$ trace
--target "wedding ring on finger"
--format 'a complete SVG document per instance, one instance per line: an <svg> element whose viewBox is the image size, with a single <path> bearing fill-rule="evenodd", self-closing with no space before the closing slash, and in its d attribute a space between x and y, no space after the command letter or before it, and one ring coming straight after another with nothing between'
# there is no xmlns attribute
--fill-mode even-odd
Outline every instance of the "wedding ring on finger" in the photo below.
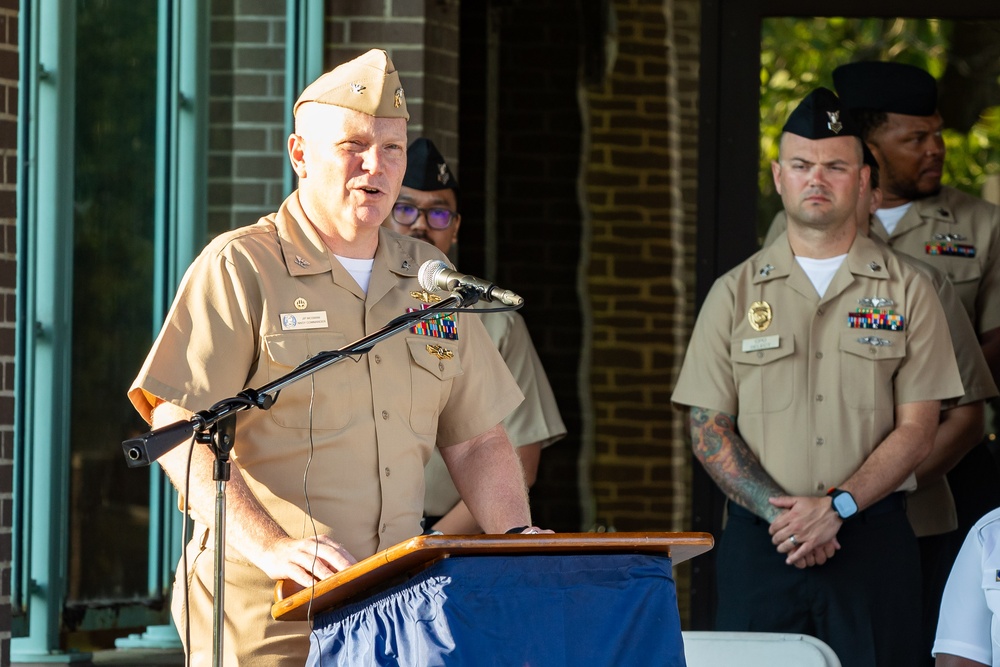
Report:
<svg viewBox="0 0 1000 667"><path fill-rule="evenodd" d="M788 538L793 547L798 547L799 545L794 535L792 535Z"/></svg>

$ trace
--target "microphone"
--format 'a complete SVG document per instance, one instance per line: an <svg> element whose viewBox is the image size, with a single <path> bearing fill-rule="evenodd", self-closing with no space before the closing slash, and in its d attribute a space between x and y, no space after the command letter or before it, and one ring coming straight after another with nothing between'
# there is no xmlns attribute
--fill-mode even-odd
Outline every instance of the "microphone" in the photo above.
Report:
<svg viewBox="0 0 1000 667"><path fill-rule="evenodd" d="M428 291L445 290L451 291L458 286L469 286L475 288L486 301L498 301L508 306L515 307L523 304L523 298L512 291L500 288L490 281L457 272L449 268L447 264L440 260L428 260L421 265L418 275L418 282L423 289Z"/></svg>

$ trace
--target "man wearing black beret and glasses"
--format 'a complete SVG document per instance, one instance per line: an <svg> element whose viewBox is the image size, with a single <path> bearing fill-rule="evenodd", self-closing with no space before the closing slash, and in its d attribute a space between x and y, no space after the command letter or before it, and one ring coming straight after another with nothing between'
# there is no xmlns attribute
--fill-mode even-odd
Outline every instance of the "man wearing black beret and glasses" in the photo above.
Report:
<svg viewBox="0 0 1000 667"><path fill-rule="evenodd" d="M503 425L521 460L526 484L530 487L535 481L541 450L564 436L566 432L553 393L522 316L517 311L480 314L483 324L525 396L525 400L504 420ZM447 254L456 242L462 218L459 212L459 184L447 163L431 139L419 138L412 142L407 151L407 167L396 203L385 224L399 233L427 241ZM425 469L425 530L454 534L473 534L483 532L463 501L439 455L434 452Z"/></svg>

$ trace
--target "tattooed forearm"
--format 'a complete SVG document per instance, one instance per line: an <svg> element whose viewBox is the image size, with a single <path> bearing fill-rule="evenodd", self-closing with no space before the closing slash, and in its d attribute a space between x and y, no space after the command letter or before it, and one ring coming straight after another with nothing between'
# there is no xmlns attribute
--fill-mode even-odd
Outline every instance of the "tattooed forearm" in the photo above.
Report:
<svg viewBox="0 0 1000 667"><path fill-rule="evenodd" d="M733 416L721 412L695 407L690 408L690 423L693 451L708 473L728 498L747 508L768 521L772 521L781 512L767 501L769 497L788 495L765 471L757 458L737 433Z"/></svg>

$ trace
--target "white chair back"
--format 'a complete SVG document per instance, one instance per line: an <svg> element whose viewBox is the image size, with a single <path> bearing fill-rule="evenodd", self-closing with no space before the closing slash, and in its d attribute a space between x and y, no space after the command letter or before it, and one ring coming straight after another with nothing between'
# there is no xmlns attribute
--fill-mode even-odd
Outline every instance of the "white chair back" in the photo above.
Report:
<svg viewBox="0 0 1000 667"><path fill-rule="evenodd" d="M841 667L841 662L828 644L808 635L785 633L682 631L687 667Z"/></svg>

